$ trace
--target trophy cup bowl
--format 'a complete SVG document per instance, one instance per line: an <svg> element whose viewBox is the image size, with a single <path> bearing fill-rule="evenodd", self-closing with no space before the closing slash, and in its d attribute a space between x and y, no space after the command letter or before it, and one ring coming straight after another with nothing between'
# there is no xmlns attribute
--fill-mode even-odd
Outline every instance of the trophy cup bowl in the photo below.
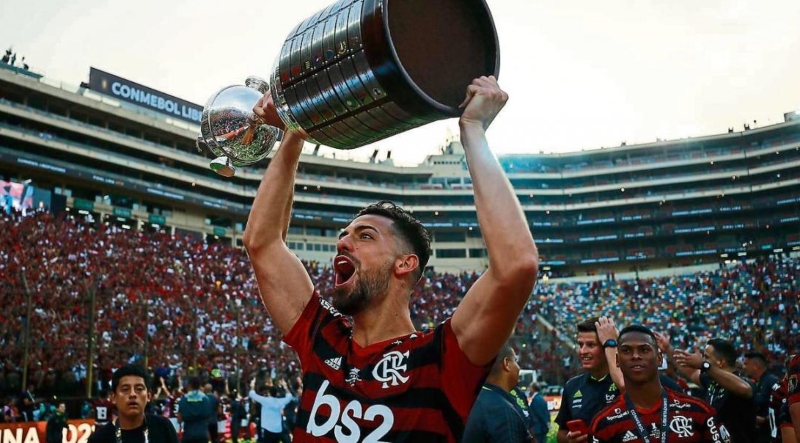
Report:
<svg viewBox="0 0 800 443"><path fill-rule="evenodd" d="M264 123L253 113L253 107L268 89L267 82L256 77L249 77L243 86L227 86L211 96L204 107L201 119L201 134L197 139L198 150L205 147L217 156L210 164L211 169L223 176L228 177L235 175L236 167L252 164L266 157L273 147L280 134L280 129Z"/></svg>
<svg viewBox="0 0 800 443"><path fill-rule="evenodd" d="M273 65L268 86L265 81L251 78L249 86L225 88L210 99L203 113L198 147L207 146L218 158L212 162L212 169L229 177L235 172L234 166L252 163L266 157L279 133L257 120L251 109L269 87L278 117L288 131L297 131L309 142L339 149L353 149L432 122L461 115L460 104L471 81L482 76L499 75L499 43L491 14L485 0L338 0L300 23L289 33Z"/></svg>

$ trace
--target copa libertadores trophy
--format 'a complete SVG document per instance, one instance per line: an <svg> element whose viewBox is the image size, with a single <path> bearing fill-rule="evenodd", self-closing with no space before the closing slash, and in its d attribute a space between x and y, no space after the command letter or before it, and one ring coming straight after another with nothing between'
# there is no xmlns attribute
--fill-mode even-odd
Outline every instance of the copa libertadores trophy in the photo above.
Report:
<svg viewBox="0 0 800 443"><path fill-rule="evenodd" d="M340 0L319 11L296 26L285 41L267 82L255 77L248 78L244 86L228 86L210 97L203 111L198 147L205 147L218 156L210 165L217 173L229 177L234 175L236 166L250 165L266 157L279 137L280 129L263 123L251 110L268 88L285 129L303 133L310 142L340 149L353 149L435 121L460 115L459 105L464 99L467 85L476 77L499 74L499 43L490 10L484 0Z"/></svg>

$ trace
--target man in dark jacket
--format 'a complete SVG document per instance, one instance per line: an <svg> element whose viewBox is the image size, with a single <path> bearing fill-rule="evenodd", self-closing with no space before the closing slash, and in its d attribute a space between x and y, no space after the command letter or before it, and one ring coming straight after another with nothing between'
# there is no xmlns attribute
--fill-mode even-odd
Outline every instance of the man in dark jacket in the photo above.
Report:
<svg viewBox="0 0 800 443"><path fill-rule="evenodd" d="M464 432L463 443L483 443L494 442L517 443L530 443L533 439L528 430L528 423L515 404L514 398L509 392L517 386L520 369L516 361L516 355L512 347L506 344L500 351L481 391L469 415Z"/></svg>
<svg viewBox="0 0 800 443"><path fill-rule="evenodd" d="M540 387L537 383L533 383L530 387L531 396L530 408L533 424L533 432L537 443L546 443L551 421L546 399L544 397L540 391Z"/></svg>
<svg viewBox="0 0 800 443"><path fill-rule="evenodd" d="M66 407L64 403L59 403L55 413L51 415L47 421L46 430L46 439L47 443L62 443L62 438L63 430L68 428L66 411Z"/></svg>
<svg viewBox="0 0 800 443"><path fill-rule="evenodd" d="M135 365L126 365L115 371L112 377L112 387L111 400L117 408L118 419L97 429L88 439L88 443L178 443L176 432L169 420L161 416L149 415L145 416L146 405L151 400L151 393L149 389L149 377L143 367Z"/></svg>
<svg viewBox="0 0 800 443"><path fill-rule="evenodd" d="M209 441L209 421L212 417L216 420L216 412L212 410L211 400L200 390L201 384L199 378L195 376L190 379L189 384L190 391L180 400L179 404L178 421L183 424L183 430L182 443L205 443Z"/></svg>

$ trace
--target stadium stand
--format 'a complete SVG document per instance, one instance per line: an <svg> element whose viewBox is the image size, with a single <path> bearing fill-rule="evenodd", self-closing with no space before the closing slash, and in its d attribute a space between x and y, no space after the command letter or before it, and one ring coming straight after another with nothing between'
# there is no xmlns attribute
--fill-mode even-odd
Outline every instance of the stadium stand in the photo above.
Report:
<svg viewBox="0 0 800 443"><path fill-rule="evenodd" d="M96 396L110 379L112 370L127 362L142 362L173 389L192 374L219 385L220 376L241 389L251 377L294 379L299 364L292 350L283 344L260 300L241 238L264 165L241 168L234 179L222 179L209 170L207 157L196 150L197 123L103 93L91 82L73 85L0 65L0 364L0 396L18 395L27 380L38 398ZM778 367L787 353L798 349L800 332L800 112L788 112L783 122L707 136L560 154L498 155L520 201L541 254L541 279L518 322L513 338L522 368L535 368L542 382L558 386L580 370L573 348L575 321L599 314L612 315L619 325L641 322L669 334L675 347L686 348L720 334L734 341L739 351L760 350ZM329 293L334 278L330 265L340 227L363 205L387 198L413 211L432 231L434 255L410 302L415 327L427 330L449 315L488 262L476 216L463 148L457 139L447 139L438 152L414 167L396 167L390 158L354 159L346 152L327 153L309 145L300 163L287 245L300 257L323 294Z"/></svg>
<svg viewBox="0 0 800 443"><path fill-rule="evenodd" d="M0 306L0 357L4 363L0 386L3 394L19 392L26 328L30 324L28 375L42 395L80 395L89 381L86 363L93 360L98 382L108 381L112 369L125 362L138 361L164 374L208 373L215 367L230 375L233 384L239 370L244 381L265 370L293 380L299 366L292 350L284 345L262 306L247 257L240 248L159 233L142 233L104 225L97 227L72 216L56 217L42 210L24 216L16 211L1 217ZM556 382L573 375L577 368L562 364L570 359L571 326L578 320L600 312L614 317L621 324L640 322L657 327L670 334L676 347L686 348L713 334L728 334L741 350L760 349L776 363L799 344L800 259L774 256L763 260L743 262L691 274L623 279L606 278L588 282L544 282L535 290L515 332L522 367L538 368L545 380ZM456 274L428 272L418 285L412 298L412 315L418 329L426 330L451 314L479 272L467 272ZM324 295L332 288L333 271L326 263L304 262Z"/></svg>

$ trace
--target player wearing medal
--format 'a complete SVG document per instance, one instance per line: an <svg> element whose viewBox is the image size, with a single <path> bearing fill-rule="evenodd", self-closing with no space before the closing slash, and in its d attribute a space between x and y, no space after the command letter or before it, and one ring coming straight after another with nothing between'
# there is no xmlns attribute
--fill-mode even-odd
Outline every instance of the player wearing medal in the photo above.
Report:
<svg viewBox="0 0 800 443"><path fill-rule="evenodd" d="M708 443L729 442L729 437L724 428L715 421L713 408L701 400L662 387L658 370L663 357L658 347L655 334L646 327L634 325L623 329L619 335L616 363L623 375L626 391L597 415L592 424L589 435L589 441L595 443L649 442L674 443Z"/></svg>

